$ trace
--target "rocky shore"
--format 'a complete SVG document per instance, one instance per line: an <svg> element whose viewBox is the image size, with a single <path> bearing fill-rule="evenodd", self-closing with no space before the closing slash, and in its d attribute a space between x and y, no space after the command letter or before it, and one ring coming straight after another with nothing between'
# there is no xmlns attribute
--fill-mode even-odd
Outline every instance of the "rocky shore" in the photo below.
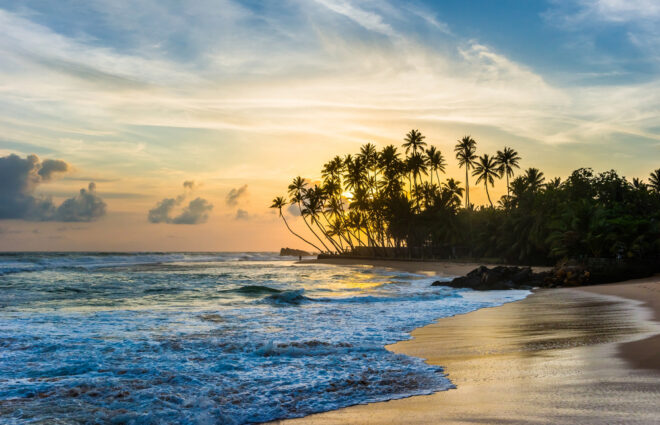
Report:
<svg viewBox="0 0 660 425"><path fill-rule="evenodd" d="M281 248L279 256L287 256L306 257L314 255L304 250L303 250L288 248Z"/></svg>
<svg viewBox="0 0 660 425"><path fill-rule="evenodd" d="M584 264L569 262L557 264L551 271L534 272L531 267L505 266L498 266L490 268L483 265L472 270L464 276L456 278L449 282L435 281L432 286L448 286L456 288L469 288L477 290L530 289L536 287L554 288L559 287L570 287L608 283L624 280L651 276L655 269L647 265L625 264L614 266L608 263L604 264Z"/></svg>

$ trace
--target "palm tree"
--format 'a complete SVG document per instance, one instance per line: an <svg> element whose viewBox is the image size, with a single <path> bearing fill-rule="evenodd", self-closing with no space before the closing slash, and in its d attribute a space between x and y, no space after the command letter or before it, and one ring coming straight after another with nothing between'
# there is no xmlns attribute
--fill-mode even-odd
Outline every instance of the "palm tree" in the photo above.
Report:
<svg viewBox="0 0 660 425"><path fill-rule="evenodd" d="M649 179L650 185L655 192L660 193L660 169L657 169L650 174L650 178Z"/></svg>
<svg viewBox="0 0 660 425"><path fill-rule="evenodd" d="M287 202L284 197L279 196L274 198L270 207L271 208L277 208L280 216L283 220L288 230L294 235L306 243L310 245L320 252L323 251L312 243L293 231L290 227L282 212L282 208L287 204Z"/></svg>
<svg viewBox="0 0 660 425"><path fill-rule="evenodd" d="M509 178L514 175L514 168L519 168L518 162L521 159L517 152L513 149L506 146L503 151L498 151L495 157L496 162L500 176L506 175L507 192L507 196L510 196Z"/></svg>
<svg viewBox="0 0 660 425"><path fill-rule="evenodd" d="M530 168L526 170L525 181L527 188L533 192L535 192L542 188L543 184L545 180L544 174L535 168Z"/></svg>
<svg viewBox="0 0 660 425"><path fill-rule="evenodd" d="M426 146L426 142L422 141L426 138L417 130L414 129L407 133L404 139L405 143L403 145L405 148L406 155L412 147L413 154L414 153Z"/></svg>
<svg viewBox="0 0 660 425"><path fill-rule="evenodd" d="M323 189L315 185L313 188L304 189L303 206L304 204L303 215L310 217L311 222L317 226L320 231L333 246L340 252L341 249L337 242L328 235L326 230L319 219L321 214L325 218L325 203L327 200L327 195Z"/></svg>
<svg viewBox="0 0 660 425"><path fill-rule="evenodd" d="M478 177L476 181L477 184L483 181L485 186L486 191L489 202L492 209L493 204L489 195L488 188L488 182L492 186L494 186L494 178L500 176L495 158L485 154L483 156L479 157L474 168L472 175Z"/></svg>
<svg viewBox="0 0 660 425"><path fill-rule="evenodd" d="M473 167L476 157L475 150L476 152L476 141L468 135L467 135L460 139L454 149L456 157L459 162L459 167L465 167L466 171L466 208L468 208L470 204L469 195L469 169Z"/></svg>
<svg viewBox="0 0 660 425"><path fill-rule="evenodd" d="M409 171L412 175L413 179L413 186L414 184L413 194L419 193L418 191L417 178L421 179L422 174L426 175L428 170L427 165L427 158L423 156L421 152L413 152L408 158L408 167ZM419 208L419 198L416 203Z"/></svg>
<svg viewBox="0 0 660 425"><path fill-rule="evenodd" d="M441 152L434 147L436 146L432 146L426 150L427 158L427 162L430 168L430 172L431 184L433 184L433 173L435 173L439 184L438 170L443 173L445 172L446 163L444 157Z"/></svg>
<svg viewBox="0 0 660 425"><path fill-rule="evenodd" d="M304 193L307 184L303 178L298 176L293 179L292 183L288 186L288 190L291 197L290 204L297 204L302 218L304 222L308 228L321 244L325 247L328 252L330 251L323 241L316 233L307 221L305 214L303 214L302 202L304 198Z"/></svg>
<svg viewBox="0 0 660 425"><path fill-rule="evenodd" d="M371 143L367 143L360 148L360 152L359 156L360 156L364 159L366 166L370 169L375 167L377 159L377 151L375 145Z"/></svg>

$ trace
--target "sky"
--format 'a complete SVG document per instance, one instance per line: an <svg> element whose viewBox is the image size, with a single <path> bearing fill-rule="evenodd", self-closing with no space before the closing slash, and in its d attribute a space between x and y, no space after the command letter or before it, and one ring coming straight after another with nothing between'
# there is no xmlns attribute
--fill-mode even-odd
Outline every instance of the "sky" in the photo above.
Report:
<svg viewBox="0 0 660 425"><path fill-rule="evenodd" d="M117 0L0 1L0 250L189 251L258 251L301 246L269 207L272 197L286 194L286 186L295 175L319 180L322 164L334 156L357 152L366 142L400 145L409 129L419 129L448 159L447 177L465 178L452 155L456 140L469 133L477 142L477 153L493 153L507 145L521 153L521 168L538 167L548 176L564 177L576 168L615 169L624 176L645 178L660 165L660 5L657 0L454 0L432 1L347 0L215 1ZM472 202L486 203L482 186L471 189ZM304 225L298 217L287 215L293 227L304 234ZM491 194L505 193L504 182L498 182Z"/></svg>

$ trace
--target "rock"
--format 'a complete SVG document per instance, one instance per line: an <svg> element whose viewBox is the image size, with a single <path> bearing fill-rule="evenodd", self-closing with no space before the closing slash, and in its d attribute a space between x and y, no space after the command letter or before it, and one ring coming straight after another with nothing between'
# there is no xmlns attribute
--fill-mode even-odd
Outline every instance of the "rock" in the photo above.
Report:
<svg viewBox="0 0 660 425"><path fill-rule="evenodd" d="M470 288L476 290L493 290L514 289L529 288L533 286L546 286L545 283L548 273L533 273L530 267L502 266L498 266L491 269L485 266L481 266L469 272L466 276L456 278L450 282L444 282L436 281L431 286L448 286L456 288Z"/></svg>
<svg viewBox="0 0 660 425"><path fill-rule="evenodd" d="M288 248L281 248L279 256L294 256L298 257L303 256L309 256L314 255L306 251L297 249L293 249L286 247Z"/></svg>

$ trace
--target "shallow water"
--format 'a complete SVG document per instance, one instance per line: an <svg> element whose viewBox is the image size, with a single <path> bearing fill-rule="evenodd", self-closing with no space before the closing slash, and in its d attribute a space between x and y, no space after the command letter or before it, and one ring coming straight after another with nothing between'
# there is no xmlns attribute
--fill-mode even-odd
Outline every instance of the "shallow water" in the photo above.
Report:
<svg viewBox="0 0 660 425"><path fill-rule="evenodd" d="M485 293L430 286L435 277L361 267L342 267L318 264L301 264L266 253L201 254L21 254L0 256L0 423L49 423L56 419L63 423L247 423L302 416L350 405L431 393L453 387L440 367L428 365L419 359L389 352L383 346L409 337L408 331L437 319L526 297L527 291L500 291Z"/></svg>

